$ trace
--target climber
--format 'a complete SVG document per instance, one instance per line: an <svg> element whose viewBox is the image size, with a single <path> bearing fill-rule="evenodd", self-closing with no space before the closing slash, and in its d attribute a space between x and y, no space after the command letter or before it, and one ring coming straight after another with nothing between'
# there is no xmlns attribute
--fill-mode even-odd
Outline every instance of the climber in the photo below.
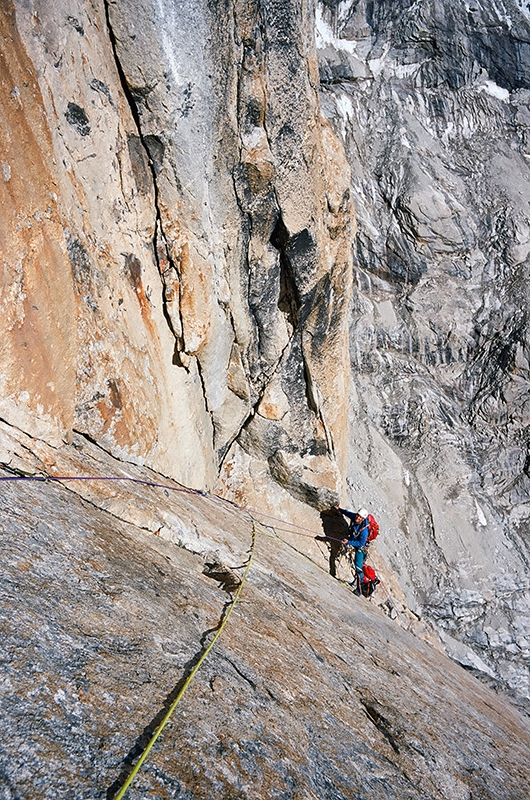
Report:
<svg viewBox="0 0 530 800"><path fill-rule="evenodd" d="M360 508L355 512L338 507L339 512L350 520L348 537L342 540L342 545L353 547L355 551L354 560L354 564L356 576L356 587L355 591L360 594L363 575L363 567L365 556L364 548L368 540L369 534L369 530L368 511L364 508Z"/></svg>

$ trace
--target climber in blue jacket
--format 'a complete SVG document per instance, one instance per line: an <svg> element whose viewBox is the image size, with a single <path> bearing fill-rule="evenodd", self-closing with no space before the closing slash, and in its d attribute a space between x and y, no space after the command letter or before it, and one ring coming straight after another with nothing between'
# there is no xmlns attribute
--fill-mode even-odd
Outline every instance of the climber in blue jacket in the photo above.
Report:
<svg viewBox="0 0 530 800"><path fill-rule="evenodd" d="M354 563L356 574L357 591L360 593L365 555L363 549L366 545L369 533L368 511L360 507L356 513L339 507L339 511L350 520L348 538L342 540L343 545L352 546L355 550Z"/></svg>

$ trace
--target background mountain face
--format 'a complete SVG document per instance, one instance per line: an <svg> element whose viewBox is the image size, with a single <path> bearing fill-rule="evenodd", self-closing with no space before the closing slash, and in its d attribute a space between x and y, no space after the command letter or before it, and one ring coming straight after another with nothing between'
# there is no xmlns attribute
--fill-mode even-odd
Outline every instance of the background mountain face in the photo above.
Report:
<svg viewBox="0 0 530 800"><path fill-rule="evenodd" d="M129 0L17 0L1 4L0 101L1 324L0 401L2 463L22 470L80 470L87 465L75 455L88 439L108 454L107 471L117 470L120 459L316 529L319 509L335 503L369 506L383 526L374 559L392 590L400 585L411 616L435 627L452 657L523 697L528 695L528 520L530 516L528 273L530 242L528 161L530 32L527 9L514 3L360 2ZM205 546L184 537L176 514L129 521L205 556ZM325 562L308 536L303 548ZM105 496L89 500L107 509Z"/></svg>
<svg viewBox="0 0 530 800"><path fill-rule="evenodd" d="M528 616L528 551L530 479L529 273L530 231L529 110L530 24L524 3L357 2L325 2L317 8L322 108L345 145L352 173L352 191L358 219L355 253L356 290L351 317L351 362L355 389L351 404L353 445L348 478L351 494L376 507L394 533L385 553L408 587L414 586L417 605L451 635L471 643L512 685L528 692L528 630L519 612Z"/></svg>

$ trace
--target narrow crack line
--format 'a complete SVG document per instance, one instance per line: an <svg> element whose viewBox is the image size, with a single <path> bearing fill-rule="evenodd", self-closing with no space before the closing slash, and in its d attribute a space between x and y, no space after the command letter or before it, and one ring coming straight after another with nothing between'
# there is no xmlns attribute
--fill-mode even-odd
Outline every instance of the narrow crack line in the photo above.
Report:
<svg viewBox="0 0 530 800"><path fill-rule="evenodd" d="M132 462L124 460L107 449L88 434L76 428L72 428L72 433L81 437L97 448L101 452L105 453L122 464L131 465ZM0 417L0 422L32 439L32 441L45 441L35 437L28 436L27 432L8 422L4 419ZM19 445L31 455L35 455L31 449L23 442L17 440L17 444ZM2 462L6 469L16 472L16 469ZM37 472L42 471L45 476L52 478L54 477L49 475L44 470L37 470ZM168 480L175 480L168 476L164 475L162 476ZM16 456L18 454L12 453Z"/></svg>
<svg viewBox="0 0 530 800"><path fill-rule="evenodd" d="M219 656L229 663L233 668L237 674L251 686L253 690L257 690L257 684L250 678L241 671L237 666L229 657L224 654Z"/></svg>
<svg viewBox="0 0 530 800"><path fill-rule="evenodd" d="M205 407L206 412L210 415L211 421L215 433L215 425L214 420L213 413L209 406L207 394L205 378L204 377L202 367L199 358L195 356L197 371L201 384Z"/></svg>
<svg viewBox="0 0 530 800"><path fill-rule="evenodd" d="M294 336L293 333L283 348L266 382L260 391L248 414L240 425L238 430L230 439L224 447L224 451L219 463L219 471L221 470L225 460L232 446L256 414L259 406L265 394L267 388L278 373L282 361L285 353L292 344Z"/></svg>
<svg viewBox="0 0 530 800"><path fill-rule="evenodd" d="M129 776L132 767L136 761L142 754L172 705L181 691L192 672L204 655L209 645L208 638L219 630L233 602L229 600L225 604L218 622L214 627L204 631L199 640L200 650L186 662L183 668L182 676L172 690L168 693L156 715L148 722L130 750L122 760L120 774L107 790L106 795L107 800L112 800Z"/></svg>
<svg viewBox="0 0 530 800"><path fill-rule="evenodd" d="M180 483L173 477L162 472L158 472L146 466L142 466L142 469L154 478L154 482L159 482L160 477L177 485L179 493L181 491L187 494L205 496L202 490L192 489ZM98 450L109 455L115 460L130 467L139 467L133 462L124 460L110 451L106 449L98 442L88 434L74 428L71 430L76 434L85 439ZM102 467L101 462L98 462L94 456L90 456L96 463L98 467ZM214 495L211 495L211 499L221 499ZM174 491L175 487L168 487ZM123 479L131 477L126 475Z"/></svg>
<svg viewBox="0 0 530 800"><path fill-rule="evenodd" d="M231 511L248 513L236 503L227 499L213 494L209 494L197 489L191 489L175 480L175 478L162 472L155 472L148 467L141 468L153 477L153 483L158 483L162 478L176 485L176 487L168 486L167 488L176 491L183 492L184 495L190 495L204 497L209 500L220 502ZM121 464L136 467L137 465L131 462L125 461L107 450L99 443L88 434L73 427L72 432L84 439L96 448L96 450L109 455ZM0 422L28 436L28 434L0 417ZM1 461L0 467L4 467L6 470L17 474L19 470ZM43 475L43 483L47 477L54 478L43 470L36 470L36 473L28 473L28 477L32 477L35 474L42 471ZM35 456L26 444L17 440L17 443L31 455ZM98 468L102 468L102 464L95 456L91 455L90 457ZM137 482L128 475L123 475L123 480L130 480ZM66 482L60 482L65 488L69 488ZM107 509L101 508L99 509L107 512ZM195 551L189 549L189 552L195 553ZM39 439L33 439L36 441L43 441ZM19 471L23 474L23 469ZM75 443L71 446L76 447Z"/></svg>
<svg viewBox="0 0 530 800"><path fill-rule="evenodd" d="M109 509L97 504L95 501L88 498L75 489L74 485L45 474L42 477L36 474L34 476L36 482L59 485L67 491L71 493L92 507L127 525L130 525L139 530L143 530L152 533L150 529L146 527L130 521L116 514ZM0 467L4 468L8 471L23 477L34 477L29 473L25 473L21 470L10 467L4 464L0 464Z"/></svg>
<svg viewBox="0 0 530 800"><path fill-rule="evenodd" d="M163 224L159 198L159 190L155 165L151 156L142 130L140 118L135 100L129 85L118 54L117 38L112 25L110 14L109 0L103 0L104 4L106 22L111 46L121 86L131 112L138 134L139 139L145 152L147 162L152 179L154 198L155 221L152 244L154 258L158 268L162 283L162 304L164 316L177 345L182 344L179 340L180 338L174 330L168 310L165 289L164 269L162 265L159 251L162 249L170 266L180 278L179 271L169 252ZM180 301L179 303L179 315L180 313Z"/></svg>
<svg viewBox="0 0 530 800"><path fill-rule="evenodd" d="M367 717L388 742L396 753L400 753L400 749L395 737L391 731L391 723L384 717L380 714L374 706L364 699L360 697L360 702L363 708Z"/></svg>
<svg viewBox="0 0 530 800"><path fill-rule="evenodd" d="M350 640L359 646L362 650L366 651L367 647L352 634L350 638Z"/></svg>
<svg viewBox="0 0 530 800"><path fill-rule="evenodd" d="M72 433L80 436L94 446L99 450L105 453L113 458L123 464L130 465L132 462L123 459L111 452L111 450L106 448L89 434L80 430L76 428L72 428Z"/></svg>
<svg viewBox="0 0 530 800"><path fill-rule="evenodd" d="M114 460L129 467L138 467L138 465L133 462L125 460L121 458L105 448L96 440L88 434L73 427L72 432L84 439L92 445L99 451L108 455ZM165 479L176 483L184 489L184 487L172 478L162 473L154 473L154 477L158 478L161 476ZM125 480L137 481L143 478L138 479L128 475L124 475L120 476ZM103 465L94 456L90 456L90 457L100 469ZM75 442L72 446L76 448ZM149 468L144 467L142 468L148 470ZM49 476L52 478L55 476Z"/></svg>
<svg viewBox="0 0 530 800"><path fill-rule="evenodd" d="M263 399L268 383L258 392L257 398L251 407L249 412L240 425L238 429L224 446L222 455L219 462L218 470L220 472L224 464L224 462L233 444L239 437L245 428L254 417L257 412L257 409Z"/></svg>
<svg viewBox="0 0 530 800"><path fill-rule="evenodd" d="M223 451L218 464L218 472L220 473L224 465L224 463L230 451L232 446L255 415L257 406L261 401L263 396L261 393L256 403L251 409L248 415L243 421L238 429L223 447Z"/></svg>
<svg viewBox="0 0 530 800"><path fill-rule="evenodd" d="M4 424L10 429L17 431L33 441L45 441L38 438L30 435L25 430L10 422L4 418L0 416L0 423ZM36 454L25 444L17 439L17 443L26 450L33 456ZM12 455L16 455L15 453Z"/></svg>
<svg viewBox="0 0 530 800"><path fill-rule="evenodd" d="M131 521L120 516L108 508L98 504L95 500L88 498L76 489L79 484L55 478L53 475L49 475L43 471L42 476L37 473L29 473L1 462L0 467L13 474L26 478L34 478L36 482L54 484L61 487L92 507L125 524L148 533L154 533L151 529L147 527ZM197 556L202 557L201 551L196 551L182 544L177 547ZM235 567L232 569L239 569L246 566L245 564L240 567ZM127 476L123 476L124 481L130 480Z"/></svg>
<svg viewBox="0 0 530 800"><path fill-rule="evenodd" d="M76 490L75 486L66 482L66 481L54 479L53 476L47 476L51 479L44 482L62 486L66 490L99 511L104 513L117 520L136 529L145 531L149 533L153 533L150 528L130 521L120 516L109 509L99 505L95 501L88 498Z"/></svg>
<svg viewBox="0 0 530 800"><path fill-rule="evenodd" d="M119 522L150 534L156 534L150 528L131 521L118 515L108 508L98 504L95 500L88 498L76 489L76 484L46 475L41 476L35 475L35 481L40 482L58 485L74 495L93 508L108 515ZM202 559L203 555L202 551L194 549L182 543L178 545L161 537L163 541ZM23 475L23 471L0 464L0 466L13 473L18 474L22 473L22 477L30 476L29 472ZM233 567L233 569L240 569L246 567L246 563L239 567ZM124 477L123 481L127 481L127 477Z"/></svg>

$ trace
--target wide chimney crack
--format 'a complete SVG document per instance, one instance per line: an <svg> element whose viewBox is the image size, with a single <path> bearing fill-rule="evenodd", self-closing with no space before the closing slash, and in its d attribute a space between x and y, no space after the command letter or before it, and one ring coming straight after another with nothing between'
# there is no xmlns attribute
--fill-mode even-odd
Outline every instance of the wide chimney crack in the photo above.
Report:
<svg viewBox="0 0 530 800"><path fill-rule="evenodd" d="M294 271L286 251L290 236L286 227L280 214L274 230L270 239L271 244L279 251L280 275L280 288L278 300L278 308L287 315L287 318L295 331L298 327L300 319L300 313L301 301L295 278Z"/></svg>
<svg viewBox="0 0 530 800"><path fill-rule="evenodd" d="M278 301L278 308L285 313L295 333L300 323L300 315L302 303L293 268L287 252L290 236L280 213L277 223L270 239L271 244L279 251L280 267L280 289ZM327 425L322 412L308 363L302 348L303 368L307 406L312 411L322 424L325 433L328 452L334 458L335 452L332 434Z"/></svg>

